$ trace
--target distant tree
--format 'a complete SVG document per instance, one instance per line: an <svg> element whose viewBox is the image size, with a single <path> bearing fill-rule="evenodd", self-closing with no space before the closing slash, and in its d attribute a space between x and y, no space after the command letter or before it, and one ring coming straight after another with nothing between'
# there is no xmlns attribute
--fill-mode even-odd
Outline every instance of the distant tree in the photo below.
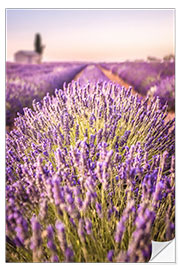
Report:
<svg viewBox="0 0 180 270"><path fill-rule="evenodd" d="M148 55L147 60L151 62L156 61L160 61L158 58L150 56L149 57Z"/></svg>
<svg viewBox="0 0 180 270"><path fill-rule="evenodd" d="M35 51L41 55L42 55L43 51L45 46L43 45L42 44L41 40L41 36L38 32L35 36L35 40L34 44L35 48Z"/></svg>
<svg viewBox="0 0 180 270"><path fill-rule="evenodd" d="M163 57L164 62L165 61L174 61L175 60L175 56L172 54L170 54Z"/></svg>

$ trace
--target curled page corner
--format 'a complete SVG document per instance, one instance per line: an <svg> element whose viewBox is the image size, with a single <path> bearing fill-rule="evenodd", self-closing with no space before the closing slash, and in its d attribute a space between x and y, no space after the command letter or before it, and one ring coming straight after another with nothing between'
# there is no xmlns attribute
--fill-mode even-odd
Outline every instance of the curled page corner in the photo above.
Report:
<svg viewBox="0 0 180 270"><path fill-rule="evenodd" d="M169 241L163 242L152 241L152 253L151 258L149 262L151 263L156 262L166 262L175 263L175 239Z"/></svg>

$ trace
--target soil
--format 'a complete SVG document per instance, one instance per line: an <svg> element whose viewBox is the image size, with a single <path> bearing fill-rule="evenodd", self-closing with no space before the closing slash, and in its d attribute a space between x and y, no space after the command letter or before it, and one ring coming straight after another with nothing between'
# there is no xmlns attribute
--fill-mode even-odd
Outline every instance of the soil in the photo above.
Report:
<svg viewBox="0 0 180 270"><path fill-rule="evenodd" d="M78 73L76 75L73 80L75 81L79 80L78 79L84 71L84 69L82 70Z"/></svg>
<svg viewBox="0 0 180 270"><path fill-rule="evenodd" d="M138 94L139 98L140 97L142 96L134 90L132 86L126 82L121 78L117 75L112 73L112 72L103 68L99 67L106 76L112 81L121 85L122 86L126 87L124 88L129 88L131 86L132 90L132 94Z"/></svg>

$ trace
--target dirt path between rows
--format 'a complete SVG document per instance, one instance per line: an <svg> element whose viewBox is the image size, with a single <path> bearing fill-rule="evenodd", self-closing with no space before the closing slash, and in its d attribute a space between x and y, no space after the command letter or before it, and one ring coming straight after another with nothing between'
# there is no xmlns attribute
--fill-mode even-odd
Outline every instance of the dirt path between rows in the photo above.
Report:
<svg viewBox="0 0 180 270"><path fill-rule="evenodd" d="M123 80L123 79L118 76L119 75L114 74L110 71L103 68L99 66L98 66L105 75L112 81L121 85L122 86L126 87L124 88L129 88L131 86L132 88L132 94L138 94L139 97L144 97L142 96L134 90L132 86Z"/></svg>
<svg viewBox="0 0 180 270"><path fill-rule="evenodd" d="M83 68L80 72L76 74L73 80L76 81L78 80L81 75L84 71L84 69L87 67Z"/></svg>

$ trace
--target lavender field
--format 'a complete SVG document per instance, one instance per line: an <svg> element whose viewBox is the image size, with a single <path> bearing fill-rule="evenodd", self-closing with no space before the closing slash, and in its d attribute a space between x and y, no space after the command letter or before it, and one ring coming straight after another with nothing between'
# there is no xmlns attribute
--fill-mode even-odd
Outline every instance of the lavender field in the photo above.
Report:
<svg viewBox="0 0 180 270"><path fill-rule="evenodd" d="M174 78L175 70L175 62L170 62L166 61L162 62L152 62L142 61L140 62L134 62L112 63L105 63L101 64L101 67L111 71L113 74L117 74L121 79L125 80L128 84L132 85L137 92L143 96L147 95L152 94L159 97L162 105L163 105L167 102L169 111L175 111L175 76Z"/></svg>
<svg viewBox="0 0 180 270"><path fill-rule="evenodd" d="M62 88L64 81L68 83L73 79L76 74L82 70L85 66L84 64L68 63L45 63L37 65L29 64L25 64L7 63L6 68L6 124L11 127L13 125L14 119L17 115L17 113L23 113L23 107L32 107L32 100L40 101L44 97L47 92L53 94L55 88Z"/></svg>
<svg viewBox="0 0 180 270"><path fill-rule="evenodd" d="M151 259L152 245L151 241L167 241L175 238L175 120L174 116L175 104L175 62L151 63L145 61L140 63L132 62L110 63L69 63L45 63L37 65L7 63L6 70L6 188L6 262L147 262ZM113 74L119 79L115 80Z"/></svg>

